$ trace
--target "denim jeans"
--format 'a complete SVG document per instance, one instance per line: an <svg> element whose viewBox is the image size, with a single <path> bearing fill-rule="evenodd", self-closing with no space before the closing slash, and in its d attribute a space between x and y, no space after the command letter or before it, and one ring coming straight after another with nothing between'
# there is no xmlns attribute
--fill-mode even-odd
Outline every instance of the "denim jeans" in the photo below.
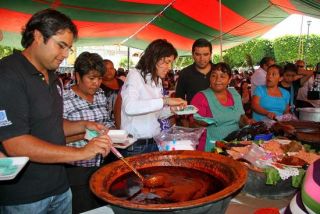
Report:
<svg viewBox="0 0 320 214"><path fill-rule="evenodd" d="M67 191L59 195L52 196L32 203L16 205L0 206L0 213L3 214L71 214L72 212L72 194L70 188Z"/></svg>
<svg viewBox="0 0 320 214"><path fill-rule="evenodd" d="M156 143L155 143L154 139L150 138L152 139L139 139L132 145L126 149L121 151L120 151L124 157L127 157L142 154L152 152L159 151L159 150Z"/></svg>

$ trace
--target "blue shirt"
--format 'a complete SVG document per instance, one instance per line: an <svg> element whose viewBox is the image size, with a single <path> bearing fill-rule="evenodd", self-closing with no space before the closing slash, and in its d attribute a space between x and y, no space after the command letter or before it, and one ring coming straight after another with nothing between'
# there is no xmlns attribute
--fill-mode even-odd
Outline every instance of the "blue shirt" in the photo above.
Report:
<svg viewBox="0 0 320 214"><path fill-rule="evenodd" d="M284 115L283 114L286 109L288 105L290 100L290 96L289 92L284 89L279 87L280 91L282 95L281 97L277 97L271 96L268 94L267 89L265 85L261 85L263 86L257 86L254 92L254 95L259 97L259 103L261 107L270 112L276 113L276 116ZM257 121L260 121L266 118L266 116L255 112L253 112L253 119Z"/></svg>

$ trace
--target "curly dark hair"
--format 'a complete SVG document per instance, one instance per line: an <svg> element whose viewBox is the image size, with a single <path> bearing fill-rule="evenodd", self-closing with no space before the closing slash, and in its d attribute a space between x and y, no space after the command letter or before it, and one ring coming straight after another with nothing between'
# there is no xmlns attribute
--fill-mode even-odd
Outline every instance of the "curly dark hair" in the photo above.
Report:
<svg viewBox="0 0 320 214"><path fill-rule="evenodd" d="M22 32L22 38L21 43L24 48L26 48L30 46L34 40L34 30L38 30L43 35L44 39L45 44L51 36L56 35L58 31L68 29L72 32L75 39L77 39L78 35L78 31L76 26L69 17L63 14L58 11L51 9L45 9L34 14L30 19L26 25Z"/></svg>
<svg viewBox="0 0 320 214"><path fill-rule="evenodd" d="M96 53L84 52L77 57L77 58L74 65L74 72L79 74L80 78L87 74L91 71L93 70L98 72L101 76L102 77L103 76L105 72L105 68L102 57Z"/></svg>
<svg viewBox="0 0 320 214"><path fill-rule="evenodd" d="M228 74L229 77L233 76L232 75L232 71L230 67L227 63L221 62L218 63L213 65L211 70L211 74L214 71L220 70L222 72Z"/></svg>
<svg viewBox="0 0 320 214"><path fill-rule="evenodd" d="M157 39L150 43L144 52L142 56L136 66L136 68L140 70L143 77L146 82L146 77L149 72L152 76L152 80L157 84L159 83L159 79L156 73L156 65L162 58L167 57L174 56L175 59L178 55L177 51L171 43L164 39Z"/></svg>

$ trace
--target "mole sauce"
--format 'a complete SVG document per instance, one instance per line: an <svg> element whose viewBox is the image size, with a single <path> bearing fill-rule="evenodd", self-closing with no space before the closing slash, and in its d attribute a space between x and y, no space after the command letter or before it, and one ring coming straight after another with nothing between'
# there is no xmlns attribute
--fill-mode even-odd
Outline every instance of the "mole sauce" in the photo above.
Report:
<svg viewBox="0 0 320 214"><path fill-rule="evenodd" d="M160 175L164 177L164 184L155 188L149 188L143 187L143 185L138 177L132 173L126 174L118 178L111 186L109 192L116 197L142 204L158 204L173 203L193 200L207 196L220 191L227 186L223 180L195 169L179 167L170 167L166 166L164 167L154 167L138 171L145 177L149 177L151 175Z"/></svg>

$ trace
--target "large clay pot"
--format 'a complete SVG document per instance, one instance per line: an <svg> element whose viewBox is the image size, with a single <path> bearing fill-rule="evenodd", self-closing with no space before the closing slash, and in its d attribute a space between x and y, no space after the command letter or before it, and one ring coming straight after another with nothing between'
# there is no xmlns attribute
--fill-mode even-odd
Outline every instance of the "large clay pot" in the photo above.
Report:
<svg viewBox="0 0 320 214"><path fill-rule="evenodd" d="M120 161L114 162L103 167L93 174L90 180L90 187L94 194L111 205L112 208L115 213L161 213L208 213L212 214L215 213L219 214L224 213L232 197L238 190L242 188L246 182L247 176L247 171L246 167L231 158L211 153L196 151L168 151L166 152L155 152L126 158L131 164L139 170L161 166L169 166L182 167L196 169L216 177L222 180L226 183L226 187L220 191L205 197L193 200L175 203L159 204L141 204L118 198L109 193L110 187L116 179L130 172L127 166Z"/></svg>

